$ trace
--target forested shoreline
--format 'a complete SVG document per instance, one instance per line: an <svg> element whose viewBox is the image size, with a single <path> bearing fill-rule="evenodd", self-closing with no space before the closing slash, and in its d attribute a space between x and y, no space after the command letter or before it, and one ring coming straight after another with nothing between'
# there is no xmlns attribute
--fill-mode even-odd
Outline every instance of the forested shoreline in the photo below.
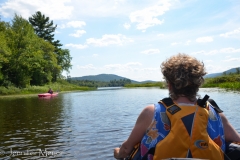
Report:
<svg viewBox="0 0 240 160"><path fill-rule="evenodd" d="M123 78L125 79L115 80L117 79L111 80L108 82L102 81L86 80L74 80L68 79L68 82L72 84L74 84L80 86L95 87L95 88L102 87L122 87L128 85L126 84L131 84L131 80L129 79L127 79Z"/></svg>
<svg viewBox="0 0 240 160"><path fill-rule="evenodd" d="M68 72L71 67L71 60L72 58L68 49L61 48L63 47L59 40L54 40L54 32L57 27L50 19L38 11L31 17L29 17L29 20L25 19L21 16L16 14L15 15L11 22L5 22L0 20L0 86L7 87L12 87L24 88L30 86L42 86L48 83L54 83L59 79L63 79L62 72L64 71Z"/></svg>
<svg viewBox="0 0 240 160"><path fill-rule="evenodd" d="M87 90L90 88L82 87L67 83L66 78L62 74L64 70L67 74L72 67L71 62L70 50L63 48L60 40L55 40L54 33L57 27L51 20L39 11L38 11L27 20L20 15L16 14L10 22L5 22L0 19L0 91L0 95L17 94L26 94L31 93L46 92L49 87L58 85L62 87L62 90Z"/></svg>

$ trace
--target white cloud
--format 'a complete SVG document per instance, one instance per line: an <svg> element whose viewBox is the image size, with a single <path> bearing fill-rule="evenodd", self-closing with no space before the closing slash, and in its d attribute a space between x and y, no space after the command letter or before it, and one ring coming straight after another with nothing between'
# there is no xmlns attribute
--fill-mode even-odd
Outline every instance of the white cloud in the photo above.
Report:
<svg viewBox="0 0 240 160"><path fill-rule="evenodd" d="M121 15L126 15L132 7L126 0L111 0L113 1L105 0L97 0L93 1L85 0L71 0L73 4L76 9L74 12L74 16L81 17L110 17L108 16L115 17Z"/></svg>
<svg viewBox="0 0 240 160"><path fill-rule="evenodd" d="M34 14L35 14L36 11L39 11L46 16L50 17L51 21L53 18L54 20L61 19L67 19L71 17L73 9L73 6L69 6L65 4L71 1L69 0L58 0L56 4L56 1L54 0L44 0L46 1L40 0L34 0L30 1L22 0L8 0L7 2L3 3L0 9L0 13L5 17L12 18L14 14L15 13L16 13L27 19Z"/></svg>
<svg viewBox="0 0 240 160"><path fill-rule="evenodd" d="M160 53L160 50L158 49L150 49L148 50L142 51L141 53L149 55L151 54L155 54Z"/></svg>
<svg viewBox="0 0 240 160"><path fill-rule="evenodd" d="M221 54L222 53L236 53L240 52L240 48L238 49L233 48L229 47L230 48L226 48L220 49Z"/></svg>
<svg viewBox="0 0 240 160"><path fill-rule="evenodd" d="M162 1L164 2L160 5L158 5L150 7L140 10L136 11L131 13L129 17L132 23L137 23L137 29L140 30L144 31L148 28L153 26L162 24L164 21L165 20L160 20L156 17L163 15L167 10L168 12L170 5L171 4L166 1Z"/></svg>
<svg viewBox="0 0 240 160"><path fill-rule="evenodd" d="M97 54L93 54L92 57L96 58L96 57L100 56Z"/></svg>
<svg viewBox="0 0 240 160"><path fill-rule="evenodd" d="M220 66L210 64L205 66L207 67L206 68L207 74L213 73L217 73L222 72L230 68L226 67Z"/></svg>
<svg viewBox="0 0 240 160"><path fill-rule="evenodd" d="M185 45L189 45L191 42L191 40L189 40L185 42Z"/></svg>
<svg viewBox="0 0 240 160"><path fill-rule="evenodd" d="M156 36L160 37L164 37L164 34L159 34Z"/></svg>
<svg viewBox="0 0 240 160"><path fill-rule="evenodd" d="M73 44L72 43L64 45L67 47L71 47L79 49L83 49L89 47L87 45L77 44Z"/></svg>
<svg viewBox="0 0 240 160"><path fill-rule="evenodd" d="M60 28L71 28L69 27L77 28L81 28L87 24L83 21L71 21L67 23L60 26Z"/></svg>
<svg viewBox="0 0 240 160"><path fill-rule="evenodd" d="M122 64L112 64L106 65L105 64L104 69L111 70L117 70L124 71L128 71L139 70L136 68L133 67L135 66L139 66L143 65L139 62L128 62L130 63Z"/></svg>
<svg viewBox="0 0 240 160"><path fill-rule="evenodd" d="M160 70L160 68L144 68L141 70L150 72Z"/></svg>
<svg viewBox="0 0 240 160"><path fill-rule="evenodd" d="M238 34L240 34L240 28L237 29L230 32L227 32L223 34L220 34L220 37L225 37L225 38L237 35Z"/></svg>
<svg viewBox="0 0 240 160"><path fill-rule="evenodd" d="M124 43L133 42L133 40L129 38L126 37L126 36L119 34L115 35L103 35L101 39L99 39L91 38L87 39L87 44L90 44L91 45L100 47L112 45L123 45Z"/></svg>
<svg viewBox="0 0 240 160"><path fill-rule="evenodd" d="M221 52L219 50L211 50L213 51L206 52L205 55L217 55L215 54L219 53Z"/></svg>
<svg viewBox="0 0 240 160"><path fill-rule="evenodd" d="M205 60L204 62L208 63L213 62L213 60Z"/></svg>
<svg viewBox="0 0 240 160"><path fill-rule="evenodd" d="M87 32L84 30L77 30L76 33L70 34L68 35L75 37L80 37Z"/></svg>
<svg viewBox="0 0 240 160"><path fill-rule="evenodd" d="M103 35L101 39L90 38L86 40L86 44L82 45L83 44L66 44L66 46L80 49L83 49L88 47L88 45L91 45L100 47L112 45L123 45L124 43L133 42L133 40L129 38L126 37L126 36L119 34L115 35Z"/></svg>
<svg viewBox="0 0 240 160"><path fill-rule="evenodd" d="M92 65L94 64L90 64L83 66L77 65L77 68L80 69L85 69L96 70L97 68Z"/></svg>
<svg viewBox="0 0 240 160"><path fill-rule="evenodd" d="M227 58L228 58L228 59L232 57L228 55L229 56L224 57Z"/></svg>
<svg viewBox="0 0 240 160"><path fill-rule="evenodd" d="M124 28L128 29L132 26L130 24L126 23L122 26L124 26Z"/></svg>
<svg viewBox="0 0 240 160"><path fill-rule="evenodd" d="M208 51L203 51L205 50L190 53L190 54L195 55L200 55L198 54L207 55L215 55L221 53L229 54L230 53L240 53L240 48L238 49L233 48L229 47L230 48L224 48L217 50L213 50L206 52Z"/></svg>
<svg viewBox="0 0 240 160"><path fill-rule="evenodd" d="M203 50L200 51L198 51L190 53L191 55L195 55L204 54L207 52Z"/></svg>
<svg viewBox="0 0 240 160"><path fill-rule="evenodd" d="M223 60L224 62L228 62L239 61L240 63L240 58L231 58L229 59ZM239 67L239 66L238 65L238 67Z"/></svg>
<svg viewBox="0 0 240 160"><path fill-rule="evenodd" d="M209 36L205 37L201 37L196 39L196 42L201 43L212 42L213 40L213 38Z"/></svg>
<svg viewBox="0 0 240 160"><path fill-rule="evenodd" d="M174 42L170 44L172 45L172 46L180 44L180 42Z"/></svg>

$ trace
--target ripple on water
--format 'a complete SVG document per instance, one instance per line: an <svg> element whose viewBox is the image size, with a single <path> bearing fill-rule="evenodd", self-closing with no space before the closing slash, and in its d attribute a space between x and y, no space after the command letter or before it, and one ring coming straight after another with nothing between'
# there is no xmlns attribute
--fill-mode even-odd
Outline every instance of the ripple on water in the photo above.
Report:
<svg viewBox="0 0 240 160"><path fill-rule="evenodd" d="M156 89L139 88L137 89L124 89L104 90L85 92L64 93L59 95L56 99L43 100L36 97L6 100L1 99L0 108L0 145L0 150L9 151L11 148L17 151L24 152L28 150L34 153L40 150L54 152L59 154L53 156L45 157L39 155L20 155L11 158L20 159L48 159L99 160L113 160L113 149L119 146L123 141L127 139L134 125L139 114L146 105L154 103L168 94L166 90ZM240 110L239 94L230 92L222 91L218 89L200 89L200 93L203 97L207 93L219 104L233 126L240 132L240 119L237 118ZM0 155L0 159L5 158Z"/></svg>

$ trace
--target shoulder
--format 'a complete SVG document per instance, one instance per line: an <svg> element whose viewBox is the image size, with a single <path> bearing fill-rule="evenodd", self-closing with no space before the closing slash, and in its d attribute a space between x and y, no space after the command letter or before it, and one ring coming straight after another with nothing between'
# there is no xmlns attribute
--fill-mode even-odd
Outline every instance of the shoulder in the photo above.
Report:
<svg viewBox="0 0 240 160"><path fill-rule="evenodd" d="M137 124L141 124L141 126L143 126L147 128L150 124L154 116L154 112L155 108L154 105L149 105L145 107L142 111L138 117L137 122Z"/></svg>
<svg viewBox="0 0 240 160"><path fill-rule="evenodd" d="M152 105L149 105L145 107L142 111L140 115L145 116L150 116L154 114L155 107L153 103Z"/></svg>

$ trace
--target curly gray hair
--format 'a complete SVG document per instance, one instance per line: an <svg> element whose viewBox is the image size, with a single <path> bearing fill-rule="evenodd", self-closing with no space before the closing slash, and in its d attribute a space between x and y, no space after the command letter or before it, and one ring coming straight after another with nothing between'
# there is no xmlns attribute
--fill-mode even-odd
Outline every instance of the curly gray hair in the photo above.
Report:
<svg viewBox="0 0 240 160"><path fill-rule="evenodd" d="M168 59L162 63L160 67L165 80L171 85L171 90L169 91L169 95L172 99L176 99L180 96L186 96L189 100L194 101L197 95L199 88L203 83L204 81L203 76L206 75L206 74L203 62L198 61L197 59L188 55L183 53L179 53L179 54L173 56Z"/></svg>

